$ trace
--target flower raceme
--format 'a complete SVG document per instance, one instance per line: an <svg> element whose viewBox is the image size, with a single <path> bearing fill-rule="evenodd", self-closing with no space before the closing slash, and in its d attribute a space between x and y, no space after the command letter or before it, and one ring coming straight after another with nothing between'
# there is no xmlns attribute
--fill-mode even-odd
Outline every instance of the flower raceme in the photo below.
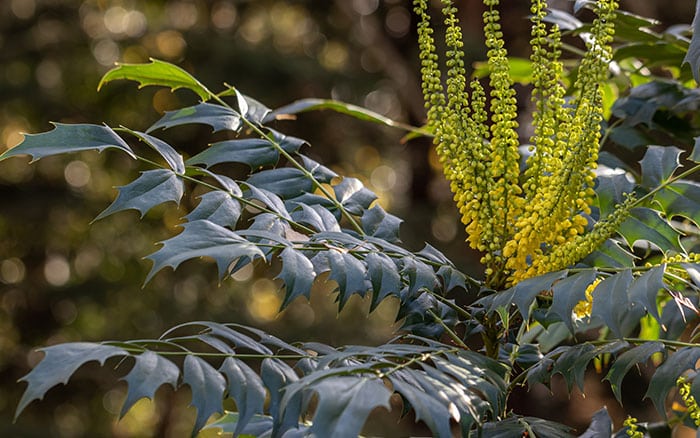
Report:
<svg viewBox="0 0 700 438"><path fill-rule="evenodd" d="M447 70L443 82L426 0L414 0L414 7L420 19L418 27L423 92L426 104L429 125L433 130L436 149L467 231L470 246L484 254L481 260L485 267L486 285L493 288L508 287L522 280L572 265L591 252L615 232L633 204L632 198L619 205L615 212L592 225L590 217L603 111L600 84L607 79L617 0L596 0L593 8L596 15L587 40L587 51L580 64L572 95L568 99L562 82L561 33L556 25L546 26L546 0L531 0L531 55L534 111L530 153L522 172L517 117L516 94L509 72L509 62L501 28L497 0L484 0L485 10L483 17L489 76L488 92L478 80L468 80L465 67L461 29L451 0L442 0L446 29L445 37Z"/></svg>

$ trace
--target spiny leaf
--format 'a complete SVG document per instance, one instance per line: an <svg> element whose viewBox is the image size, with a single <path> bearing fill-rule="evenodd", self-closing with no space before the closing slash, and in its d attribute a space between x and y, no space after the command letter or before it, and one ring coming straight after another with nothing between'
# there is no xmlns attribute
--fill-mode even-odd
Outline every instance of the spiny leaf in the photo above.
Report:
<svg viewBox="0 0 700 438"><path fill-rule="evenodd" d="M631 209L628 217L620 226L618 230L619 234L624 237L630 247L637 241L647 241L651 242L660 248L663 252L672 251L684 252L679 239L680 233L670 226L668 222L661 217L658 211L648 208L638 207Z"/></svg>
<svg viewBox="0 0 700 438"><path fill-rule="evenodd" d="M396 265L390 257L380 252L371 252L364 258L368 268L368 276L371 283L373 292L372 299L371 310L375 309L380 302L390 294L398 295L402 287L400 274Z"/></svg>
<svg viewBox="0 0 700 438"><path fill-rule="evenodd" d="M439 285L437 278L433 269L426 264L411 257L405 257L401 258L402 266L401 274L406 277L408 281L409 293L413 294L422 289L426 289L432 291L436 289Z"/></svg>
<svg viewBox="0 0 700 438"><path fill-rule="evenodd" d="M449 403L438 399L436 392L432 393L415 386L410 382L397 378L396 373L389 376L391 382L395 391L402 395L408 402L415 413L416 421L422 421L428 426L435 437L444 438L452 438L450 423L451 418L457 420L449 408Z"/></svg>
<svg viewBox="0 0 700 438"><path fill-rule="evenodd" d="M117 197L110 206L99 214L95 219L95 221L120 211L130 209L134 209L139 211L142 217L152 208L163 203L171 201L175 202L179 204L184 192L184 186L182 180L173 171L166 169L156 169L142 172L138 178L128 185L119 187L119 192Z"/></svg>
<svg viewBox="0 0 700 438"><path fill-rule="evenodd" d="M142 132L130 130L130 129L121 127L121 129L137 137L160 154L165 160L173 171L179 174L183 174L185 171L185 165L182 156L171 146L158 138Z"/></svg>
<svg viewBox="0 0 700 438"><path fill-rule="evenodd" d="M218 225L225 227L235 227L241 215L241 208L240 203L229 194L223 191L214 190L201 195L199 204L185 217L190 223L199 220L207 220Z"/></svg>
<svg viewBox="0 0 700 438"><path fill-rule="evenodd" d="M618 356L613 363L605 379L609 381L614 394L617 400L621 402L621 385L624 377L635 364L645 362L652 354L665 351L665 346L660 342L650 341L644 343L625 352Z"/></svg>
<svg viewBox="0 0 700 438"><path fill-rule="evenodd" d="M393 215L389 214L379 205L376 205L370 209L364 211L361 220L363 231L369 235L376 237L381 238L393 243L400 243L399 234L399 227L403 220Z"/></svg>
<svg viewBox="0 0 700 438"><path fill-rule="evenodd" d="M666 288L664 280L665 265L661 265L652 268L635 279L630 286L629 291L630 301L641 306L658 321L661 319L657 306L657 297L660 291Z"/></svg>
<svg viewBox="0 0 700 438"><path fill-rule="evenodd" d="M91 150L101 151L108 148L121 149L134 159L137 158L125 141L107 126L87 124L73 124L51 123L56 127L52 131L36 134L24 134L24 139L20 144L4 152L0 157L0 161L13 156L28 154L32 156L32 163L44 157L59 154Z"/></svg>
<svg viewBox="0 0 700 438"><path fill-rule="evenodd" d="M597 197L597 205L600 210L600 216L605 217L616 211L616 205L625 201L625 194L634 192L634 184L627 179L625 175L618 174L609 176L599 176L597 179L598 184L595 190Z"/></svg>
<svg viewBox="0 0 700 438"><path fill-rule="evenodd" d="M293 220L298 223L310 226L320 232L328 231L335 232L340 232L341 230L336 217L325 208L318 205L308 205L304 203L295 203L298 207L298 209L294 210L291 215Z"/></svg>
<svg viewBox="0 0 700 438"><path fill-rule="evenodd" d="M681 180L683 181L677 181L663 188L655 195L654 200L659 203L667 218L671 218L678 216L692 220L696 225L700 225L700 184L693 181Z"/></svg>
<svg viewBox="0 0 700 438"><path fill-rule="evenodd" d="M319 437L354 437L358 435L369 414L376 408L383 407L389 410L390 406L389 400L392 394L384 385L381 379L349 376L328 378L308 386L308 390L317 392L319 397L318 407L312 421L310 432Z"/></svg>
<svg viewBox="0 0 700 438"><path fill-rule="evenodd" d="M228 393L235 400L238 411L238 416L234 431L230 431L237 435L244 431L252 418L256 415L263 413L264 405L266 394L262 381L255 371L243 362L237 359L228 356L224 361L219 369L220 372L225 375L228 381ZM270 420L270 429L273 423Z"/></svg>
<svg viewBox="0 0 700 438"><path fill-rule="evenodd" d="M614 239L608 239L594 251L583 259L582 263L589 266L596 267L630 268L634 266L635 256L621 247L621 241Z"/></svg>
<svg viewBox="0 0 700 438"><path fill-rule="evenodd" d="M362 214L377 197L376 194L365 188L360 179L345 177L341 182L333 187L337 200L350 212L354 214Z"/></svg>
<svg viewBox="0 0 700 438"><path fill-rule="evenodd" d="M500 421L490 421L484 424L483 429L483 435L492 438L511 438L527 436L542 437L573 438L570 427L556 422L534 417L528 417L512 416Z"/></svg>
<svg viewBox="0 0 700 438"><path fill-rule="evenodd" d="M574 334L573 315L573 310L577 303L586 299L585 294L585 288L594 281L596 274L593 270L587 270L563 279L554 284L552 289L553 293L553 301L548 313L548 317L555 317L559 320L565 323L570 332Z"/></svg>
<svg viewBox="0 0 700 438"><path fill-rule="evenodd" d="M219 105L204 102L193 106L187 107L172 111L166 111L162 117L147 130L148 134L158 129L167 129L172 127L190 124L204 124L208 125L216 132L227 130L236 132L240 130L242 123L239 114L227 107Z"/></svg>
<svg viewBox="0 0 700 438"><path fill-rule="evenodd" d="M271 210L278 214L283 218L291 220L291 217L280 197L275 194L264 189L258 188L246 181L246 186L248 187L248 191L243 194L248 199L256 199L260 201Z"/></svg>
<svg viewBox="0 0 700 438"><path fill-rule="evenodd" d="M613 336L620 338L628 335L628 331L632 329L625 322L630 319L630 315L636 317L635 323L644 315L644 309L631 300L629 294L629 288L633 281L631 270L625 270L605 279L597 285L593 293L593 302L592 306L591 317L600 317L607 327L611 329Z"/></svg>
<svg viewBox="0 0 700 438"><path fill-rule="evenodd" d="M209 167L222 163L227 163L234 162L248 164L253 170L263 166L276 164L279 158L279 153L269 141L264 139L242 139L240 140L228 140L215 143L205 150L187 160L188 165L202 164Z"/></svg>
<svg viewBox="0 0 700 438"><path fill-rule="evenodd" d="M303 296L310 298L311 287L316 275L312 264L307 257L303 255L300 251L287 247L279 254L282 261L282 269L277 277L283 281L285 286L285 298L280 308L285 309L296 297Z"/></svg>
<svg viewBox="0 0 700 438"><path fill-rule="evenodd" d="M337 283L339 292L338 300L340 309L342 309L351 295L356 293L363 297L369 289L365 279L365 273L367 269L364 263L349 253L343 253L331 250L326 252L330 269L330 274L329 279Z"/></svg>
<svg viewBox="0 0 700 438"><path fill-rule="evenodd" d="M189 89L194 92L204 101L209 100L213 94L207 88L185 70L170 63L151 58L150 63L134 64L118 63L117 66L107 72L102 78L98 85L98 91L105 84L114 80L124 79L138 82L140 87L152 85L168 87L173 91L182 88Z"/></svg>
<svg viewBox="0 0 700 438"><path fill-rule="evenodd" d="M187 355L184 360L183 373L183 384L189 385L192 393L192 399L191 406L195 407L197 412L193 434L195 434L203 427L210 416L215 413L223 413L223 397L226 384L224 377L214 368L201 358L194 355Z"/></svg>
<svg viewBox="0 0 700 438"><path fill-rule="evenodd" d="M606 407L603 407L594 414L591 423L587 429L579 438L590 438L607 437L611 435L613 431L613 424L609 414L608 413Z"/></svg>
<svg viewBox="0 0 700 438"><path fill-rule="evenodd" d="M314 185L313 181L307 177L308 176L297 168L284 167L280 168L265 170L253 174L248 178L247 182L261 189L266 190L279 196L284 199L292 198L306 192L313 192Z"/></svg>
<svg viewBox="0 0 700 438"><path fill-rule="evenodd" d="M700 358L700 348L696 347L684 347L669 356L666 360L655 372L650 381L645 397L651 399L660 415L665 418L666 412L665 405L666 397L671 388L676 387L676 380L688 370L694 370L697 362Z"/></svg>
<svg viewBox="0 0 700 438"><path fill-rule="evenodd" d="M300 379L290 366L278 359L265 358L261 365L261 376L263 381L269 392L269 411L272 415L274 419L274 423L273 436L281 436L287 429L298 426L298 420L302 410L301 401L300 396L290 397L284 403L282 399L284 388L288 385Z"/></svg>
<svg viewBox="0 0 700 438"><path fill-rule="evenodd" d="M673 174L676 169L680 166L679 157L683 150L672 146L649 146L643 158L640 162L642 172L641 173L642 179L641 184L645 187L654 188L666 182Z"/></svg>
<svg viewBox="0 0 700 438"><path fill-rule="evenodd" d="M123 379L128 385L127 395L120 412L120 417L124 416L138 400L145 397L153 400L155 393L162 385L169 384L173 389L177 388L180 374L180 370L174 363L152 351L146 351L141 354L133 356L135 360L135 364L129 372Z"/></svg>
<svg viewBox="0 0 700 438"><path fill-rule="evenodd" d="M688 46L688 51L683 61L683 64L688 63L690 64L695 81L700 85L700 2L696 2L696 10L694 18L692 22L693 33L689 47Z"/></svg>
<svg viewBox="0 0 700 438"><path fill-rule="evenodd" d="M57 345L41 349L46 356L26 375L19 380L26 381L28 385L16 409L15 420L30 402L36 399L42 399L47 391L59 383L66 384L70 378L80 366L91 361L98 361L102 366L110 357L128 355L126 351L120 348L112 346L85 342L76 342Z"/></svg>
<svg viewBox="0 0 700 438"><path fill-rule="evenodd" d="M145 258L152 260L154 264L146 279L147 283L159 271L168 266L176 269L183 261L204 256L213 258L217 263L219 278L223 278L229 266L235 260L240 258L252 260L264 256L259 248L226 228L206 220L198 220L180 225L184 228L181 233L174 237L162 242L163 246L157 251Z"/></svg>

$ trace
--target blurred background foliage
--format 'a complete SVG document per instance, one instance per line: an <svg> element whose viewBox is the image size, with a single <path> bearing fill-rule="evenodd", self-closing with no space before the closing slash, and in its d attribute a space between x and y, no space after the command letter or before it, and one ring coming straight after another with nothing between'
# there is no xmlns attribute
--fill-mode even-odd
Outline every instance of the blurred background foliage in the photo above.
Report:
<svg viewBox="0 0 700 438"><path fill-rule="evenodd" d="M131 181L137 170L129 159L109 154L86 153L68 158L47 158L32 166L17 158L0 164L0 436L185 436L194 416L187 404L188 394L172 394L162 389L157 403L143 401L120 422L115 421L124 394L114 375L95 366L82 369L85 379L75 379L67 389L50 391L45 402L32 404L15 425L11 420L24 385L15 383L41 356L35 348L66 341L152 337L178 323L201 319L256 325L287 340L321 341L334 344L383 342L393 334L396 309L389 300L368 316L368 303L356 298L338 317L332 295L321 284L310 303L298 301L278 316L281 295L264 265L237 273L234 279L217 284L214 264L188 261L176 272L160 272L149 285L139 288L150 266L141 258L155 250L153 243L175 233L183 211L172 205L154 210L140 223L135 212L115 215L91 225L91 220L114 199L114 187ZM424 117L410 0L207 1L199 0L1 0L0 5L0 152L21 142L23 132L49 131L51 122L123 124L133 129L145 129L165 111L196 102L190 93L147 88L138 92L132 83L115 83L96 93L98 79L116 62L145 62L151 56L181 65L213 89L225 81L273 108L304 97L332 98L363 106L397 120L420 126ZM344 175L359 177L380 196L383 206L403 219L402 238L415 250L427 240L442 250L467 273L477 275L478 258L468 252L461 226L429 140L401 141L403 133L327 112L303 114L295 121L279 121L277 130L309 140L311 156ZM584 424L599 405L582 403L599 399L595 392L585 399L575 394L571 403L534 390L543 410L574 425ZM662 2L623 1L622 8L669 23L687 23L692 16L694 1ZM505 29L515 55L528 56L528 2L504 1ZM480 0L459 1L470 62L482 59ZM168 130L165 138L191 154L213 139L207 128ZM393 425L392 437L409 432ZM552 4L567 9L570 2L563 0ZM184 206L195 204L197 199L184 199Z"/></svg>

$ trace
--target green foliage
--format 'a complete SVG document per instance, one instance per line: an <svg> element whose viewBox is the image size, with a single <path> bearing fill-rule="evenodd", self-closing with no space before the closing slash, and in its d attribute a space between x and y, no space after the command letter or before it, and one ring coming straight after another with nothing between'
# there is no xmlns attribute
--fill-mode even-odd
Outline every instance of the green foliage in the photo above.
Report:
<svg viewBox="0 0 700 438"><path fill-rule="evenodd" d="M333 282L340 310L353 295L371 295L371 310L386 299L398 300L402 334L384 345L335 347L318 343L291 344L252 327L207 321L180 324L156 339L64 343L42 349L44 357L22 380L28 384L16 414L60 383L65 383L87 362L114 363L128 386L122 416L141 398L152 398L161 386L190 387L196 417L192 433L214 428L239 436L358 436L373 413L397 408L395 400L436 436L572 436L569 427L543 419L522 416L509 410L508 398L517 385L547 384L559 373L571 392L574 385L584 390L584 376L591 363L610 363L605 378L620 401L622 381L637 364L656 363L646 395L665 417L666 399L683 375L692 382L688 397L700 397L700 381L695 378L700 345L678 340L688 324L697 324L700 258L693 251L700 228L700 187L688 177L700 168L697 145L686 158L682 149L672 146L648 146L638 168L623 174L598 173L586 233L602 228L611 237L575 265L518 281L505 290L491 290L489 282L467 276L430 244L417 253L404 248L400 239L400 219L385 211L359 179L341 176L305 155L306 142L270 128L274 121L303 111L326 109L409 131L411 135L427 134L426 130L400 124L361 108L335 101L304 100L273 110L229 86L215 94L187 72L171 64L153 59L149 64L121 64L106 74L99 85L125 78L141 85L191 90L202 102L166 113L143 133L123 127L56 124L54 131L27 135L23 142L0 156L0 160L25 154L36 160L53 155L92 150L116 149L141 162L145 168L133 182L119 188L118 196L96 219L133 208L143 215L160 204L175 202L196 191L200 202L186 214L179 233L165 240L148 258L153 263L146 282L167 267L177 269L183 262L204 257L215 261L220 282L250 263L271 265L284 295L282 310L298 297L308 297L316 281ZM604 139L624 138L619 127L655 129L654 113L694 94L677 81L665 89L658 80L634 87L612 107L617 120L606 129ZM189 157L156 135L158 131L199 123L228 135ZM618 37L625 43L613 53L618 62L641 53L629 41L666 45L643 18L618 13ZM613 425L606 409L596 413L583 437L612 436ZM590 28L572 15L552 12L545 19L580 35ZM447 1L446 15L452 44L457 46L454 13ZM477 291L479 298L467 305L457 304L451 297ZM696 74L696 37L684 49ZM659 336L649 336L642 328L645 319L662 327ZM604 220L622 209L630 212L617 222ZM677 94L657 101L656 97L670 89ZM575 12L596 2L575 2ZM509 67L500 61L498 75L505 75ZM236 413L225 409L228 400L235 402ZM452 86L460 75L451 74ZM131 147L122 136L135 140Z"/></svg>

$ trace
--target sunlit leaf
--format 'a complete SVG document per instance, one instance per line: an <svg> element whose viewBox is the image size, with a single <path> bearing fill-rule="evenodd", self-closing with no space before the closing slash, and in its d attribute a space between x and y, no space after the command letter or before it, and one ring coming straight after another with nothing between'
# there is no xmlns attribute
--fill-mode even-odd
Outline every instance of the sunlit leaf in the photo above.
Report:
<svg viewBox="0 0 700 438"><path fill-rule="evenodd" d="M108 148L115 148L123 151L133 158L137 158L125 141L110 128L106 126L86 124L73 124L51 123L56 127L52 131L36 134L24 134L24 138L21 143L0 155L0 161L13 156L22 155L32 155L32 162L47 156L90 150L96 150L100 152Z"/></svg>
<svg viewBox="0 0 700 438"><path fill-rule="evenodd" d="M377 205L365 211L361 219L362 228L369 235L384 239L393 243L400 243L399 234L399 227L403 220L386 212L381 206Z"/></svg>
<svg viewBox="0 0 700 438"><path fill-rule="evenodd" d="M672 146L649 146L643 158L640 162L642 173L641 172L642 179L641 184L646 187L655 188L668 180L673 174L676 169L680 166L679 157L683 150Z"/></svg>
<svg viewBox="0 0 700 438"><path fill-rule="evenodd" d="M342 181L333 187L337 199L347 210L354 214L360 214L369 207L372 202L377 199L376 195L365 187L360 180L355 178L345 177Z"/></svg>
<svg viewBox="0 0 700 438"><path fill-rule="evenodd" d="M260 189L266 190L279 196L284 199L292 198L306 192L312 191L314 187L313 181L307 177L307 175L298 169L294 168L285 167L260 171L253 174L248 178L247 182Z"/></svg>
<svg viewBox="0 0 700 438"><path fill-rule="evenodd" d="M126 398L122 406L120 416L123 417L137 401L143 398L153 399L156 392L162 385L170 385L173 389L177 388L180 371L178 367L171 361L151 351L146 351L138 355L133 356L135 360L135 364L123 379L127 383L128 387Z"/></svg>
<svg viewBox="0 0 700 438"><path fill-rule="evenodd" d="M182 155L181 155L171 146L158 138L142 132L131 130L127 128L120 128L123 130L130 133L138 138L159 153L165 160L173 171L179 174L183 174L185 171L185 167Z"/></svg>
<svg viewBox="0 0 700 438"><path fill-rule="evenodd" d="M185 217L190 223L199 220L206 220L225 227L234 227L240 218L241 212L241 204L229 194L223 191L214 190L201 195L199 204Z"/></svg>
<svg viewBox="0 0 700 438"><path fill-rule="evenodd" d="M648 208L638 207L631 209L628 217L620 226L618 230L619 234L625 239L630 246L639 241L648 241L659 247L663 251L673 251L684 252L680 244L680 233L670 226L668 222L661 217L658 211Z"/></svg>
<svg viewBox="0 0 700 438"><path fill-rule="evenodd" d="M207 88L191 75L181 68L167 62L151 58L150 63L134 64L118 63L117 66L107 72L102 78L98 85L98 90L107 83L112 81L121 79L130 80L138 82L140 87L153 85L167 87L174 91L181 88L189 89L194 92L204 101L209 100L213 94Z"/></svg>
<svg viewBox="0 0 700 438"><path fill-rule="evenodd" d="M156 122L148 128L147 132L150 133L158 129L167 129L173 127L189 124L205 124L210 126L214 132L225 131L223 130L237 131L241 128L242 124L240 117L235 111L225 106L203 102L193 106L187 107L172 111L166 111L164 115Z"/></svg>
<svg viewBox="0 0 700 438"><path fill-rule="evenodd" d="M681 180L668 185L655 194L654 200L659 203L667 218L671 218L678 216L692 220L696 225L700 225L700 184L693 181Z"/></svg>

